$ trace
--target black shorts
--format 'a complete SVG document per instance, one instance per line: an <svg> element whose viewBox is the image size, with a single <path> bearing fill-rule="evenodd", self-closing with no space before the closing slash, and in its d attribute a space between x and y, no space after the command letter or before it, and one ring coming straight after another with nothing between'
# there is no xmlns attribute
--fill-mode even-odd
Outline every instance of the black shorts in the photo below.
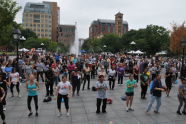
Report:
<svg viewBox="0 0 186 124"><path fill-rule="evenodd" d="M134 96L134 92L128 92L130 93L126 92L126 96Z"/></svg>

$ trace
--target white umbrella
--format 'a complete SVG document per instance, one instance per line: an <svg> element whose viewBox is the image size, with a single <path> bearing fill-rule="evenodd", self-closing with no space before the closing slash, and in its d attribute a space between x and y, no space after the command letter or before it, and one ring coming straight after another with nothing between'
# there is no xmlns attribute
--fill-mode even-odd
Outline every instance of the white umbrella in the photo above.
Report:
<svg viewBox="0 0 186 124"><path fill-rule="evenodd" d="M25 48L23 48L18 50L21 52L28 52L29 50Z"/></svg>

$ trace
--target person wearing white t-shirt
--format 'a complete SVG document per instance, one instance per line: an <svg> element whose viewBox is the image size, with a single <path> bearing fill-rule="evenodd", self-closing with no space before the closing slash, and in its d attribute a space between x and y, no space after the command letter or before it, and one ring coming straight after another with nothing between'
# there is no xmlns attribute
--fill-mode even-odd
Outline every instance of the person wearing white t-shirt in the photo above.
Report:
<svg viewBox="0 0 186 124"><path fill-rule="evenodd" d="M71 95L72 91L72 87L69 81L67 81L67 77L66 76L62 76L62 81L58 83L57 88L57 106L59 111L59 115L57 116L61 116L61 101L63 97L65 105L65 106L67 114L67 116L71 115L69 113L69 102L68 104L69 100L69 96Z"/></svg>
<svg viewBox="0 0 186 124"><path fill-rule="evenodd" d="M16 70L14 67L11 74L10 72L10 76L9 81L11 82L10 86L10 90L13 98L14 96L13 89L15 85L16 87L16 89L19 97L22 97L20 96L20 92L19 85L20 87L19 78L20 78L19 74Z"/></svg>

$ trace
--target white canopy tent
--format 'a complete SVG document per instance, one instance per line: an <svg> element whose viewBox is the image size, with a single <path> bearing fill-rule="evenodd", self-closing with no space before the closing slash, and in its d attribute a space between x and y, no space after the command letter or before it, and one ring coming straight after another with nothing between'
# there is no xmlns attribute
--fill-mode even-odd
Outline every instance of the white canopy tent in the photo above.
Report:
<svg viewBox="0 0 186 124"><path fill-rule="evenodd" d="M133 53L138 54L143 54L145 53L139 50L138 50Z"/></svg>
<svg viewBox="0 0 186 124"><path fill-rule="evenodd" d="M130 54L134 54L136 52L134 51L131 51L126 53Z"/></svg>
<svg viewBox="0 0 186 124"><path fill-rule="evenodd" d="M156 53L156 55L166 55L168 53L166 51L163 51Z"/></svg>
<svg viewBox="0 0 186 124"><path fill-rule="evenodd" d="M21 52L28 52L29 50L25 48L23 48L18 50Z"/></svg>
<svg viewBox="0 0 186 124"><path fill-rule="evenodd" d="M139 50L135 51L131 51L127 53L129 54L143 54L145 53Z"/></svg>

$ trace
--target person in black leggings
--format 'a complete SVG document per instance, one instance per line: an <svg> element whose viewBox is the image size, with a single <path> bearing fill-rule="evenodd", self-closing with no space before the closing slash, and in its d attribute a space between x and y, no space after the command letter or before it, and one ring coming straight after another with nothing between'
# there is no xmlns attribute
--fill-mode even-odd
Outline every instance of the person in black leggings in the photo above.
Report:
<svg viewBox="0 0 186 124"><path fill-rule="evenodd" d="M15 85L16 87L16 89L19 97L21 97L20 94L20 87L19 89L20 85L19 78L20 78L19 74L16 69L17 68L13 68L12 73L10 75L9 82L11 82L10 86L10 90L12 95L13 98L14 96L14 94L13 89Z"/></svg>
<svg viewBox="0 0 186 124"><path fill-rule="evenodd" d="M63 97L64 100L66 111L67 116L71 115L69 113L69 95L71 95L72 86L71 85L69 81L67 81L67 77L65 75L63 76L62 77L62 82L59 82L57 86L57 93L56 91L57 97L57 105L59 112L58 116L60 117L62 115L61 112L61 103Z"/></svg>
<svg viewBox="0 0 186 124"><path fill-rule="evenodd" d="M3 123L4 124L6 124L5 119L5 115L3 111L3 102L2 102L5 96L5 92L1 86L0 89L0 113Z"/></svg>
<svg viewBox="0 0 186 124"><path fill-rule="evenodd" d="M36 112L35 116L38 116L38 94L39 86L39 82L36 82L35 79L34 75L30 75L30 78L28 82L26 82L26 87L28 91L27 103L27 107L28 107L30 113L28 114L29 118L33 113L32 112L31 105L32 97L34 100Z"/></svg>
<svg viewBox="0 0 186 124"><path fill-rule="evenodd" d="M73 95L72 93L73 97L77 88L77 95L79 96L80 85L80 81L81 75L80 77L80 72L75 71L73 72L72 73L71 79L73 90Z"/></svg>
<svg viewBox="0 0 186 124"><path fill-rule="evenodd" d="M146 99L146 95L149 83L149 76L147 75L147 71L148 71L146 68L145 70L141 76L140 75L141 87L141 99Z"/></svg>

